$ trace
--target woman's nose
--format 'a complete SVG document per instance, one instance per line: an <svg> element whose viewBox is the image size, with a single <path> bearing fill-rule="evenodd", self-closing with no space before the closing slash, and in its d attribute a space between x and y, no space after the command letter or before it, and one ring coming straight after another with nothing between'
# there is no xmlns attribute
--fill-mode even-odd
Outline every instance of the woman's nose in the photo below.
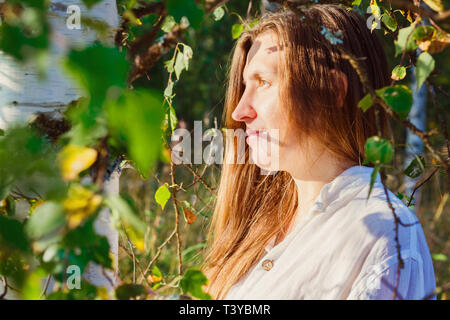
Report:
<svg viewBox="0 0 450 320"><path fill-rule="evenodd" d="M248 97L244 94L232 114L232 118L236 121L241 122L245 122L253 120L257 115L256 111L252 106Z"/></svg>

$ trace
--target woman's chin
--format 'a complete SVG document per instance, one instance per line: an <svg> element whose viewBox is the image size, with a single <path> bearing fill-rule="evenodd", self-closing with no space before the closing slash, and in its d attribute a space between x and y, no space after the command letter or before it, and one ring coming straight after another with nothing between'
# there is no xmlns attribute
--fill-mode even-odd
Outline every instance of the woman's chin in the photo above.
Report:
<svg viewBox="0 0 450 320"><path fill-rule="evenodd" d="M279 170L279 168L278 164L269 157L265 156L267 155L261 156L261 155L257 157L255 155L252 151L251 154L251 163L255 164L258 167L262 170L275 172Z"/></svg>

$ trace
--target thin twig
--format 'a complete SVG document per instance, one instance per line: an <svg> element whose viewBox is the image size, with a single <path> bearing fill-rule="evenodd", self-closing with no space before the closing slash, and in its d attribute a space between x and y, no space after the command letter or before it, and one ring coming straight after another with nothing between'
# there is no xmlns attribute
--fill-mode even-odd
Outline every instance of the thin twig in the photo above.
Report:
<svg viewBox="0 0 450 320"><path fill-rule="evenodd" d="M178 206L176 202L177 200L176 198L177 192L175 176L175 166L173 162L172 161L170 165L171 167L171 182L174 187L172 193L173 204L175 211L176 215L175 216L175 231L177 242L178 267L178 275L182 275L182 265L181 248L181 244L179 232L179 218L180 214Z"/></svg>
<svg viewBox="0 0 450 320"><path fill-rule="evenodd" d="M398 295L398 289L400 274L400 270L404 267L404 263L401 256L401 249L399 241L398 233L399 219L392 205L386 186L383 184L384 191L387 199L388 205L392 212L394 217L395 229L394 227L395 233L395 239L398 258L398 265L396 275L396 280L395 287L394 287L392 299L395 300Z"/></svg>
<svg viewBox="0 0 450 320"><path fill-rule="evenodd" d="M434 174L438 171L439 167L436 167L427 178L415 186L408 202L407 206L409 207L411 205L412 199L416 191L417 190L423 185L431 179Z"/></svg>
<svg viewBox="0 0 450 320"><path fill-rule="evenodd" d="M48 275L45 283L44 288L38 300L41 300L46 293L47 290L50 282L51 276L52 275Z"/></svg>

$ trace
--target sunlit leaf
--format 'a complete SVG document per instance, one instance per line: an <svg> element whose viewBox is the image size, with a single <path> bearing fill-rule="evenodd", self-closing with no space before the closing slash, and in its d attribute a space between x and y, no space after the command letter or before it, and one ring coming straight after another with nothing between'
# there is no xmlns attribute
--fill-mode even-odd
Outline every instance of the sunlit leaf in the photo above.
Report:
<svg viewBox="0 0 450 320"><path fill-rule="evenodd" d="M108 124L111 130L111 135L120 146L127 150L128 155L142 175L146 176L159 156L159 152L161 144L160 141L162 133L161 126L164 115L162 104L163 99L162 94L156 91L140 89L133 91L127 91L118 99L109 101L106 108L108 119Z"/></svg>
<svg viewBox="0 0 450 320"><path fill-rule="evenodd" d="M395 42L395 56L396 56L404 51L403 50L409 51L414 50L417 48L417 44L413 39L411 35L415 29L416 23L411 23L411 25L405 28L400 29L398 35L397 39Z"/></svg>
<svg viewBox="0 0 450 320"><path fill-rule="evenodd" d="M32 272L28 275L21 293L21 299L24 300L37 300L40 298L43 288L43 281L42 281L46 274L43 269L39 268Z"/></svg>
<svg viewBox="0 0 450 320"><path fill-rule="evenodd" d="M213 14L212 14L215 21L218 21L222 19L225 13L225 11L223 7L221 6L219 7L217 7L213 12Z"/></svg>
<svg viewBox="0 0 450 320"><path fill-rule="evenodd" d="M396 31L397 27L397 24L394 18L392 18L392 16L387 13L383 13L381 17L381 21L383 22L385 26L393 32Z"/></svg>
<svg viewBox="0 0 450 320"><path fill-rule="evenodd" d="M169 16L166 17L161 27L162 30L167 33L171 31L174 26L175 26L176 22L174 18L174 17L169 15Z"/></svg>
<svg viewBox="0 0 450 320"><path fill-rule="evenodd" d="M97 157L97 151L94 149L81 146L73 145L66 145L61 151L59 155L59 161L63 179L67 181L71 181L77 178L79 173L87 169L96 161Z"/></svg>
<svg viewBox="0 0 450 320"><path fill-rule="evenodd" d="M406 68L400 65L397 65L392 71L391 75L391 79L396 80L401 80L405 78L406 74Z"/></svg>
<svg viewBox="0 0 450 320"><path fill-rule="evenodd" d="M397 85L393 86L389 86L376 90L377 95L384 100L384 102L398 114L401 119L405 119L408 115L412 105L412 92L407 86L403 85Z"/></svg>
<svg viewBox="0 0 450 320"><path fill-rule="evenodd" d="M64 212L63 207L60 203L48 201L41 205L35 210L33 214L29 219L26 224L25 229L28 235L32 238L36 239L44 236L56 231L60 228L65 225L66 219Z"/></svg>
<svg viewBox="0 0 450 320"><path fill-rule="evenodd" d="M180 286L184 293L189 293L193 296L200 299L205 300L210 300L211 296L207 293L204 292L202 286L208 284L208 280L206 276L199 270L192 268L186 271L182 278L180 282Z"/></svg>
<svg viewBox="0 0 450 320"><path fill-rule="evenodd" d="M373 103L372 96L369 94L367 94L359 101L358 106L360 108L365 112L366 111L371 107Z"/></svg>
<svg viewBox="0 0 450 320"><path fill-rule="evenodd" d="M176 58L174 68L177 80L181 77L180 76L181 72L185 69L185 62L184 58L182 54L178 53Z"/></svg>
<svg viewBox="0 0 450 320"><path fill-rule="evenodd" d="M187 71L189 68L189 62L191 58L192 60L193 55L193 51L191 47L187 45L183 45L183 56L185 68Z"/></svg>
<svg viewBox="0 0 450 320"><path fill-rule="evenodd" d="M403 172L408 176L411 178L416 178L418 177L424 172L425 168L425 162L424 157L420 156L414 158L408 166Z"/></svg>
<svg viewBox="0 0 450 320"><path fill-rule="evenodd" d="M244 30L244 26L241 24L234 24L232 27L232 38L235 39L239 38L239 37L243 31Z"/></svg>
<svg viewBox="0 0 450 320"><path fill-rule="evenodd" d="M417 59L416 68L417 90L421 87L424 82L428 77L435 67L435 61L433 57L427 52L422 52Z"/></svg>
<svg viewBox="0 0 450 320"><path fill-rule="evenodd" d="M102 202L102 197L90 190L80 185L74 185L69 189L67 198L63 202L64 209L68 217L68 225L70 229L72 229L80 225L83 221L94 213Z"/></svg>
<svg viewBox="0 0 450 320"><path fill-rule="evenodd" d="M431 255L434 260L437 261L441 261L445 262L448 261L448 257L445 254L441 253L436 253Z"/></svg>
<svg viewBox="0 0 450 320"><path fill-rule="evenodd" d="M167 189L167 184L163 184L165 185L160 186L155 193L155 196L154 196L157 203L161 206L162 210L164 210L164 208L167 202L170 198L171 194L168 188Z"/></svg>
<svg viewBox="0 0 450 320"><path fill-rule="evenodd" d="M374 136L367 139L365 146L365 156L364 163L383 164L390 163L393 158L393 149L391 143L387 140L377 136Z"/></svg>

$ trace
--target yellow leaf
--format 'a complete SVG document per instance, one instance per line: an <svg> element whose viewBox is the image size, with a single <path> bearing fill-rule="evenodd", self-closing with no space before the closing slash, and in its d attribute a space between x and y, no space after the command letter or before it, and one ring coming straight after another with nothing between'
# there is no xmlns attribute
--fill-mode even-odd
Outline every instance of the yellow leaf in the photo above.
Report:
<svg viewBox="0 0 450 320"><path fill-rule="evenodd" d="M89 217L95 212L102 201L102 197L90 190L79 185L74 185L69 188L68 196L63 203L64 209L68 216L68 225L70 229L76 228L78 226L82 223L82 221Z"/></svg>
<svg viewBox="0 0 450 320"><path fill-rule="evenodd" d="M157 276L152 274L151 277L152 282L155 283L159 282L163 279L162 278L161 276Z"/></svg>
<svg viewBox="0 0 450 320"><path fill-rule="evenodd" d="M413 19L412 19L410 11L408 9L407 17L406 17L409 22L412 23L413 23Z"/></svg>
<svg viewBox="0 0 450 320"><path fill-rule="evenodd" d="M97 155L97 151L94 149L81 146L72 145L68 145L63 148L59 155L59 161L63 179L67 181L73 180L77 178L79 173L88 168L96 161Z"/></svg>
<svg viewBox="0 0 450 320"><path fill-rule="evenodd" d="M136 231L132 228L128 226L125 226L125 230L127 235L129 238L129 239L133 244L139 251L145 251L145 242L143 234L139 233L141 232Z"/></svg>
<svg viewBox="0 0 450 320"><path fill-rule="evenodd" d="M430 8L437 12L440 12L444 10L444 9L443 5L442 0L423 0Z"/></svg>
<svg viewBox="0 0 450 320"><path fill-rule="evenodd" d="M450 45L450 34L443 31L438 31L433 38L428 48L427 49L429 50L425 50L423 51L428 51L428 53L432 54L440 52Z"/></svg>
<svg viewBox="0 0 450 320"><path fill-rule="evenodd" d="M110 300L109 294L107 288L105 287L97 287L97 295L100 299L105 300Z"/></svg>

